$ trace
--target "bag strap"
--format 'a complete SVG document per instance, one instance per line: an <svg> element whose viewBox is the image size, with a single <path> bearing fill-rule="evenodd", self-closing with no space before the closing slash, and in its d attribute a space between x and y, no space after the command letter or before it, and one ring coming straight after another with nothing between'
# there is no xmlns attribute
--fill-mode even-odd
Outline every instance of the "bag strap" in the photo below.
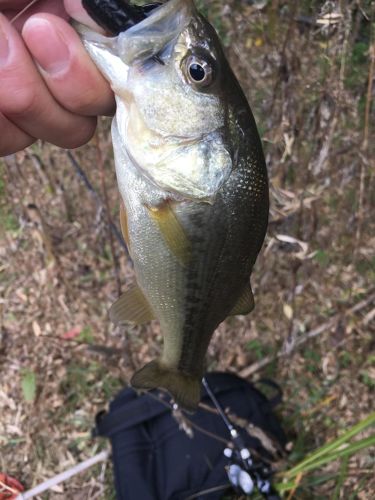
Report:
<svg viewBox="0 0 375 500"><path fill-rule="evenodd" d="M108 412L104 411L97 413L95 421L95 427L92 431L93 437L101 436L104 437L109 437L120 430L124 430L140 423L146 420L148 420L170 411L170 409L158 400L145 397L137 397L126 404Z"/></svg>

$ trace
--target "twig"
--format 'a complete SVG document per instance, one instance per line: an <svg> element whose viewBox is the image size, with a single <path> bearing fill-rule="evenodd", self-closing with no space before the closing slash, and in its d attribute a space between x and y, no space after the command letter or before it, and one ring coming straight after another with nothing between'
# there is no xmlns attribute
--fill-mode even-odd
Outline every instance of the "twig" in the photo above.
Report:
<svg viewBox="0 0 375 500"><path fill-rule="evenodd" d="M303 477L303 472L300 472L296 477L294 485L288 496L287 500L292 500L301 481Z"/></svg>
<svg viewBox="0 0 375 500"><path fill-rule="evenodd" d="M366 99L365 114L364 139L363 144L363 150L367 150L368 146L369 133L370 125L370 115L372 95L372 90L375 68L375 40L371 45L369 49L369 55L370 61L368 77L367 95Z"/></svg>
<svg viewBox="0 0 375 500"><path fill-rule="evenodd" d="M292 32L294 27L295 21L295 17L298 5L298 2L295 0L294 1L290 10L289 21L288 27L284 38L280 52L280 61L281 61L279 66L278 77L274 85L272 93L272 98L269 110L269 115L273 114L274 106L276 101L277 95L278 90L282 82L282 67L286 60L286 51L288 44L292 38Z"/></svg>
<svg viewBox="0 0 375 500"><path fill-rule="evenodd" d="M297 339L291 351L287 353L282 349L274 355L270 355L242 370L239 374L241 377L246 378L260 370L277 359L293 353L297 348L304 344L310 339L316 337L335 326L341 315L340 313L321 325L309 331ZM354 306L344 313L345 317L357 312L363 309L375 301L375 293L371 292L369 296Z"/></svg>
<svg viewBox="0 0 375 500"><path fill-rule="evenodd" d="M226 445L228 444L228 441L217 434L210 432L196 424L191 420L184 414L182 416L185 421L193 428L197 430L197 431L210 437L213 439ZM178 426L180 426L180 422L176 419L174 414L172 405L166 401L165 401L160 397L156 395L151 392L146 392L147 396L152 398L171 410L172 415L175 419ZM185 432L186 434L186 430L182 429ZM199 406L201 406L201 402L200 404Z"/></svg>
<svg viewBox="0 0 375 500"><path fill-rule="evenodd" d="M6 484L2 481L0 479L0 489L1 487L0 493L2 494L2 492L1 490L5 490L13 494L19 493L18 492L18 490L12 488Z"/></svg>
<svg viewBox="0 0 375 500"><path fill-rule="evenodd" d="M91 458L86 460L46 481L26 492L19 494L16 498L16 500L25 500L33 498L36 496L69 479L98 463L108 460L110 453L107 449Z"/></svg>
<svg viewBox="0 0 375 500"><path fill-rule="evenodd" d="M343 44L342 45L339 79L338 91L336 97L336 105L333 111L333 115L330 121L330 124L325 135L325 139L321 148L317 161L313 163L312 170L314 175L318 175L322 171L323 171L328 160L339 117L339 111L338 107L341 103L344 89L344 82L346 69L346 65L348 46L351 25L352 11L353 10L347 9L347 17L345 27Z"/></svg>
<svg viewBox="0 0 375 500"><path fill-rule="evenodd" d="M111 226L114 226L111 216L109 204L108 194L105 181L104 160L101 148L99 133L97 132L95 137L97 157L100 175L102 192L103 194L105 210L105 215L107 219L108 224L108 228L109 242L112 256L114 272L116 281L118 297L121 295L121 282L119 272L119 263L117 255L115 250L113 236L111 229Z"/></svg>
<svg viewBox="0 0 375 500"><path fill-rule="evenodd" d="M363 153L368 152L370 124L370 114L372 99L372 91L375 68L375 42L373 39L373 33L371 33L372 42L369 48L369 59L370 61L368 73L368 80L366 100L365 111L364 136L362 146ZM362 230L364 215L365 169L365 161L360 157L361 161L360 181L359 198L357 217L357 226L355 242L356 242L355 249L355 255L357 255ZM372 22L372 15L371 20Z"/></svg>
<svg viewBox="0 0 375 500"><path fill-rule="evenodd" d="M89 191L99 207L105 212L104 204L89 180L84 171L81 167L79 163L74 156L71 151L67 150L66 153L72 165L75 169L78 175L81 179ZM126 245L119 231L113 222L111 222L110 225L111 230L115 236L121 246L125 251L129 259L130 259Z"/></svg>

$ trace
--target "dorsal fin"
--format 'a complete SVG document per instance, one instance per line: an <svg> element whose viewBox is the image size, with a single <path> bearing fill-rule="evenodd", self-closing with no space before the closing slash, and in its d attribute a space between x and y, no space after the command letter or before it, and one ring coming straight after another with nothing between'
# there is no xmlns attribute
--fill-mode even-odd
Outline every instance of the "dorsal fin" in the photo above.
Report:
<svg viewBox="0 0 375 500"><path fill-rule="evenodd" d="M248 314L253 310L254 306L254 299L250 284L247 284L244 289L241 295L236 304L228 316L240 315L244 315Z"/></svg>
<svg viewBox="0 0 375 500"><path fill-rule="evenodd" d="M132 287L123 293L111 307L109 311L109 315L110 319L114 324L119 325L123 324L127 322L132 322L136 324L143 324L155 319L155 317L150 307L148 302L143 293L137 285L133 285Z"/></svg>
<svg viewBox="0 0 375 500"><path fill-rule="evenodd" d="M158 207L147 207L151 218L155 221L167 245L170 250L180 262L182 265L186 266L189 262L191 258L191 253L192 251L191 244L186 234L184 229L174 213L173 208L170 202L166 201L164 204Z"/></svg>

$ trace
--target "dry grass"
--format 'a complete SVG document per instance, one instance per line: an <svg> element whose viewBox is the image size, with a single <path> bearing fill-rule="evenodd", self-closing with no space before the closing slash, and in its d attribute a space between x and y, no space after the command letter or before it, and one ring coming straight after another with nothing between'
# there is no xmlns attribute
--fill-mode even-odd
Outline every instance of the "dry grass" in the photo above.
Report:
<svg viewBox="0 0 375 500"><path fill-rule="evenodd" d="M208 353L209 368L275 377L283 386L286 400L280 412L293 444L291 464L367 415L373 410L374 369L374 280L375 276L374 199L373 65L375 40L370 36L375 14L370 1L312 2L269 1L262 10L244 2L205 0L210 17L224 39L229 58L249 98L263 139L271 183L271 220L266 245L258 261L253 279L256 303L255 312L247 319L231 318L219 327ZM30 487L93 454L105 444L89 438L94 416L141 365L160 353L161 337L158 325L114 330L107 319L107 309L118 294L118 276L122 285L132 280L132 269L123 250L108 228L108 216L77 175L65 151L45 144L38 144L1 162L0 207L1 230L0 253L0 470L14 476ZM351 459L348 464L333 463L318 476L332 475L333 479L295 492L295 498L374 498L375 486L372 473L373 456L368 450ZM103 120L96 140L74 153L103 200L103 179L110 206L110 217L117 223L118 201L107 121ZM42 498L112 498L108 465L94 468ZM332 10L336 13L335 24L324 24ZM97 168L99 150L104 159L103 169ZM258 362L269 356L262 371ZM318 328L318 334L312 339L308 334Z"/></svg>

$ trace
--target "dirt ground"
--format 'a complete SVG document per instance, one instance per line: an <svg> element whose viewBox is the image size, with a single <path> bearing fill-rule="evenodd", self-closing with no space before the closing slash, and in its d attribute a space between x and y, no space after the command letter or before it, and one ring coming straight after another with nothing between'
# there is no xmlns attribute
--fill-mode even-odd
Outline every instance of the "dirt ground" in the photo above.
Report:
<svg viewBox="0 0 375 500"><path fill-rule="evenodd" d="M374 341L375 321L374 104L375 19L374 1L200 1L222 38L228 57L248 97L262 137L270 178L271 212L268 236L252 277L256 308L248 318L231 318L219 327L208 350L208 369L229 370L253 380L264 375L278 380L286 393L279 413L293 447L288 461L292 465L314 449L337 436L374 410L375 365ZM104 448L107 443L89 438L95 416L127 381L135 370L160 353L162 338L157 322L143 327L113 328L106 315L110 305L133 278L132 266L109 223L118 224L119 199L114 172L108 119L102 119L97 136L86 146L71 152L96 191L87 188L68 152L41 142L0 162L0 471L17 477L28 489ZM293 498L371 499L375 497L374 449L361 452L344 465L336 461L318 472L308 486L303 481ZM93 468L41 497L45 499L113 499L109 463Z"/></svg>

